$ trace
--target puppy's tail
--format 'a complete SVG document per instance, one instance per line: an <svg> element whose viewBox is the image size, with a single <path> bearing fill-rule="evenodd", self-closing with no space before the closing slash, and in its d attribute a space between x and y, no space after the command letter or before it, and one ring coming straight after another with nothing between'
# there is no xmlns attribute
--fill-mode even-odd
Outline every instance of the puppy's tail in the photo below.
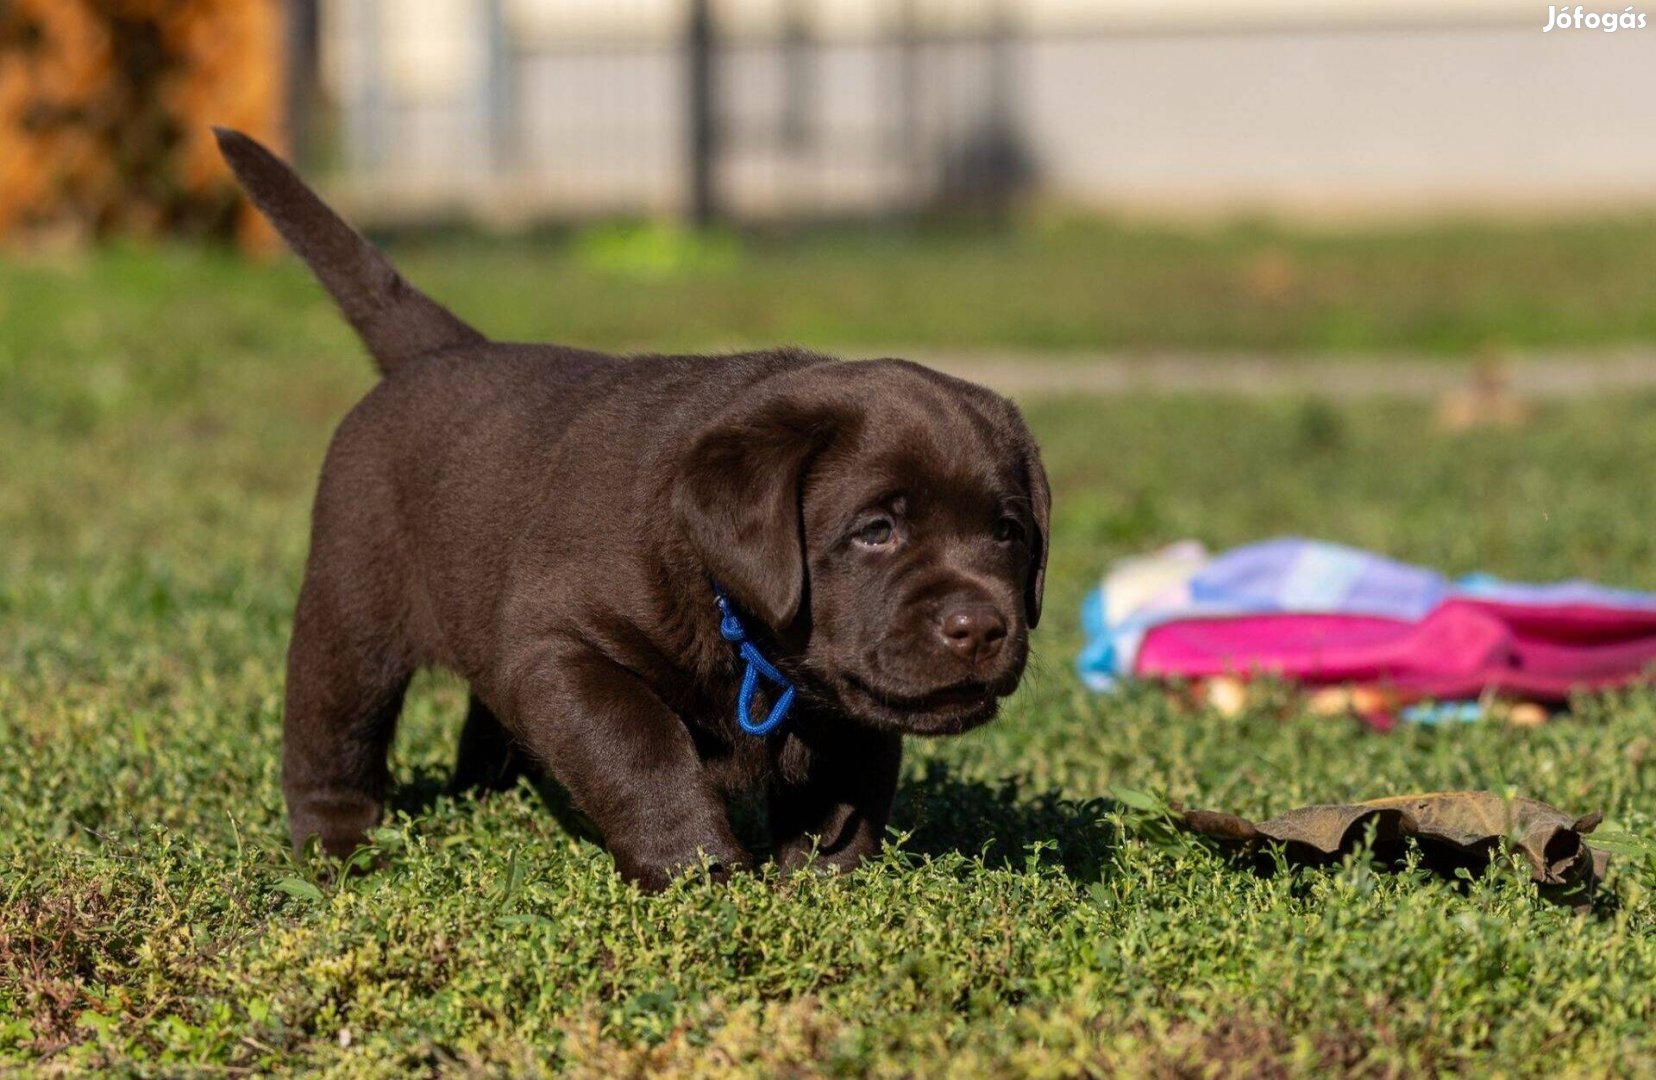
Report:
<svg viewBox="0 0 1656 1080"><path fill-rule="evenodd" d="M252 202L272 223L294 252L306 263L360 337L382 373L390 373L401 361L442 348L485 342L484 336L407 282L380 251L349 226L306 185L293 170L257 141L230 128L213 128L221 152Z"/></svg>

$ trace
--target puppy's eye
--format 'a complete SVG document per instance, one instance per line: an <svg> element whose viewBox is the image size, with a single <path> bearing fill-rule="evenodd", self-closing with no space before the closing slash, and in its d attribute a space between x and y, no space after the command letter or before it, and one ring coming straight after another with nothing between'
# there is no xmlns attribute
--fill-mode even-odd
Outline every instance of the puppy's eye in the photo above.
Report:
<svg viewBox="0 0 1656 1080"><path fill-rule="evenodd" d="M884 547L895 538L895 530L892 521L886 518L878 518L867 523L853 535L853 540L858 544L865 547Z"/></svg>
<svg viewBox="0 0 1656 1080"><path fill-rule="evenodd" d="M999 543L1009 543L1022 542L1026 535L1024 525L1017 519L1010 516L1003 516L996 523L994 530L994 539Z"/></svg>

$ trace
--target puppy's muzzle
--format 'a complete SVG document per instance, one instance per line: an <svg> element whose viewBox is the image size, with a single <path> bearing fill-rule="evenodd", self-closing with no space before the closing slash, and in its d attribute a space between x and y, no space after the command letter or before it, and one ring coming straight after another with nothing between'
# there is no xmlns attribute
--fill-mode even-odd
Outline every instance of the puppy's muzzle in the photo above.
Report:
<svg viewBox="0 0 1656 1080"><path fill-rule="evenodd" d="M988 668L1000 654L1007 637L1007 625L1004 616L992 604L974 603L954 607L946 611L938 621L938 631L947 650L964 661L973 672L980 672Z"/></svg>

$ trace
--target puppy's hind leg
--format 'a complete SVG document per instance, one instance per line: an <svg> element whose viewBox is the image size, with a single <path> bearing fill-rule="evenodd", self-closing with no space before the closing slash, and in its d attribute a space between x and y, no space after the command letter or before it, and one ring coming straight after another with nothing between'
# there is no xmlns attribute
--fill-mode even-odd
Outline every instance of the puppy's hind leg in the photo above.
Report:
<svg viewBox="0 0 1656 1080"><path fill-rule="evenodd" d="M344 858L366 840L367 832L379 822L388 778L386 758L406 689L415 667L414 656L400 632L400 622L358 593L334 587L334 582L309 574L300 595L288 657L283 746L283 788L296 852L314 835L328 854Z"/></svg>

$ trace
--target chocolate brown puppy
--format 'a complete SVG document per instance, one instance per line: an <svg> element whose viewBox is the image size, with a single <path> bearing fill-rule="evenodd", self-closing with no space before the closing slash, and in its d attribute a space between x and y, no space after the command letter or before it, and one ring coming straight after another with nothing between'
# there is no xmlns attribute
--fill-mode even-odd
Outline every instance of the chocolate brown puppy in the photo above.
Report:
<svg viewBox="0 0 1656 1080"><path fill-rule="evenodd" d="M720 875L752 863L727 821L726 797L743 789L765 791L778 860L796 867L817 847L823 864L848 868L879 848L898 777L902 736L959 733L989 720L1019 681L1041 605L1051 499L1037 448L1013 404L987 390L898 359L844 363L790 348L718 357L614 357L559 346L493 343L414 288L266 149L238 132L218 131L220 148L246 190L334 298L385 376L337 428L314 502L311 546L288 655L282 783L296 847L315 835L330 854L348 854L379 820L387 784L386 758L409 677L424 664L456 671L472 689L455 778L464 786L509 785L523 767L548 770L598 828L624 877L656 889L705 857ZM798 692L779 728L757 737L739 726L736 706L747 661L722 633L716 588L727 594L734 627ZM762 722L779 690L761 679L747 722Z"/></svg>

